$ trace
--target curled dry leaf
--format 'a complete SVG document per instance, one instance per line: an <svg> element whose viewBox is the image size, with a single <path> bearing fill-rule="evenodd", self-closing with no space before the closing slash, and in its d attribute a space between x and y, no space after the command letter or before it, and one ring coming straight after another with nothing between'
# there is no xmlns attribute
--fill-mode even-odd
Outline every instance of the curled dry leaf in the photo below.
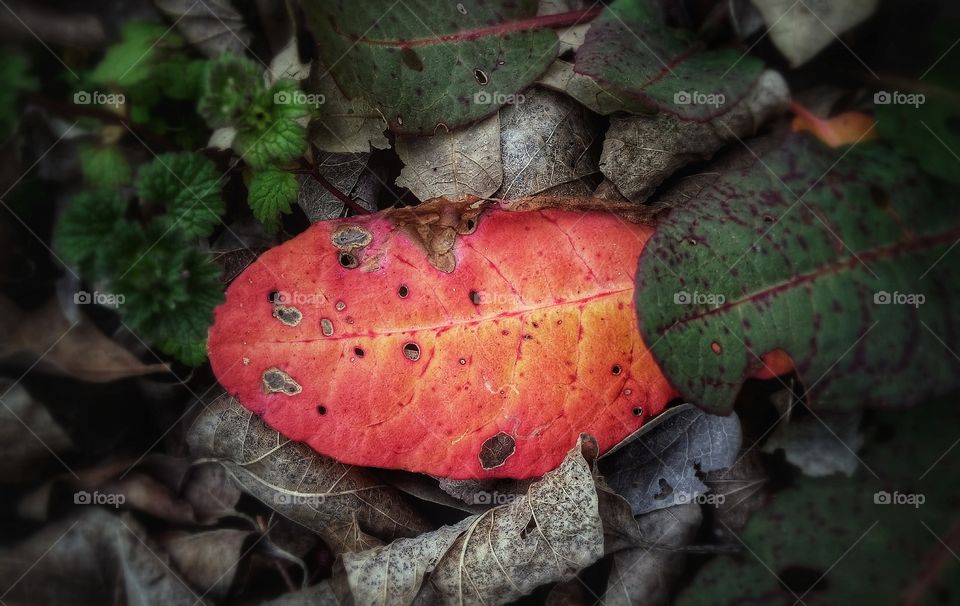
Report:
<svg viewBox="0 0 960 606"><path fill-rule="evenodd" d="M13 483L28 481L36 481L42 469L61 469L54 453L61 453L74 447L73 441L64 428L60 426L44 404L32 396L24 386L8 380L0 380L0 441L3 445L3 464L0 468L0 482Z"/></svg>
<svg viewBox="0 0 960 606"><path fill-rule="evenodd" d="M669 603L675 584L684 573L686 554L676 549L690 544L694 539L700 527L703 516L700 506L692 503L651 511L637 518L639 533L657 546L644 546L619 551L614 554L606 590L600 602L607 605L629 605L642 603L646 606L665 606Z"/></svg>
<svg viewBox="0 0 960 606"><path fill-rule="evenodd" d="M708 490L699 478L699 474L732 466L741 445L741 431L738 417L733 413L725 417L704 413L691 404L684 404L669 410L620 444L601 460L600 466L611 488L628 500L635 515L688 502Z"/></svg>
<svg viewBox="0 0 960 606"><path fill-rule="evenodd" d="M773 116L786 110L790 99L786 83L779 73L769 70L763 73L746 95L725 113L705 122L685 121L667 113L660 113L654 116L616 115L612 117L604 143L600 161L600 169L625 197L637 202L646 200L663 181L678 169L693 162L707 159L729 142L754 134L764 122Z"/></svg>
<svg viewBox="0 0 960 606"><path fill-rule="evenodd" d="M380 605L422 603L499 604L517 599L543 584L570 578L603 555L603 533L592 466L598 444L592 437L584 434L559 467L531 485L527 494L510 503L412 539L400 539L388 545L363 552L344 555L344 565L352 591L358 603Z"/></svg>
<svg viewBox="0 0 960 606"><path fill-rule="evenodd" d="M6 604L55 604L96 605L122 603L139 604L204 604L202 597L166 563L162 550L147 535L145 529L129 515L115 515L100 507L89 507L77 518L64 520L47 526L16 546L0 549L0 586L7 588L2 598Z"/></svg>
<svg viewBox="0 0 960 606"><path fill-rule="evenodd" d="M232 5L229 0L207 0L196 2L189 0L154 0L155 4L175 25L184 38L209 57L217 57L228 52L243 54L249 45L251 36L247 29L242 16Z"/></svg>
<svg viewBox="0 0 960 606"><path fill-rule="evenodd" d="M0 333L7 337L0 342L0 360L9 363L22 363L36 370L67 376L90 382L105 382L125 378L169 371L165 364L144 364L128 351L103 334L81 314L74 322L67 319L55 298L33 311L21 310L7 298L0 296Z"/></svg>
<svg viewBox="0 0 960 606"><path fill-rule="evenodd" d="M589 154L595 138L596 126L589 112L574 100L549 90L533 87L523 93L523 102L505 106L500 113L500 152L503 162L503 183L494 196L500 198L518 198L547 192L551 195L583 196L590 193L590 188L580 179L599 172L594 158Z"/></svg>
<svg viewBox="0 0 960 606"><path fill-rule="evenodd" d="M317 454L306 445L286 439L229 396L223 394L198 416L188 433L188 445L193 456L220 460L227 471L240 482L244 490L288 518L318 533L336 551L352 550L371 540L369 535L386 539L415 535L428 529L428 524L422 520L394 489L380 484L364 471Z"/></svg>
<svg viewBox="0 0 960 606"><path fill-rule="evenodd" d="M453 200L460 200L470 195L488 197L500 188L504 175L500 149L501 131L500 116L496 114L473 124L447 132L442 130L430 137L396 136L396 150L404 166L396 182L398 186L407 188L418 198L422 200L443 197Z"/></svg>

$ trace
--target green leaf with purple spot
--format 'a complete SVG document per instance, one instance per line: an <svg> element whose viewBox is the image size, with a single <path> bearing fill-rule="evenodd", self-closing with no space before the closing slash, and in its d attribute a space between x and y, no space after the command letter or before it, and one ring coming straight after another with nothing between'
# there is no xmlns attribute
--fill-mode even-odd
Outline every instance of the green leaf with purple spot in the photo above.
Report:
<svg viewBox="0 0 960 606"><path fill-rule="evenodd" d="M374 0L309 0L303 7L317 44L321 62L330 71L342 91L349 99L363 98L382 113L393 132L408 134L433 134L438 127L454 128L489 115L506 103L519 98L520 91L535 80L556 57L558 42L556 33L539 24L531 22L529 28L517 28L516 24L536 17L537 0L438 3L427 0L406 0L392 4Z"/></svg>
<svg viewBox="0 0 960 606"><path fill-rule="evenodd" d="M631 97L645 102L654 110L666 111L683 119L705 121L722 114L735 105L753 87L763 68L761 61L736 49L703 50L702 45L685 32L669 27L650 0L619 0L610 4L590 27L583 45L576 51L575 72L590 77L603 89L616 97Z"/></svg>
<svg viewBox="0 0 960 606"><path fill-rule="evenodd" d="M712 411L729 412L744 381L764 368L760 356L779 349L791 357L809 404L824 408L851 409L866 405L905 406L959 387L960 345L960 247L960 209L912 165L880 144L865 144L845 151L831 150L807 136L793 136L751 164L721 176L663 222L642 253L637 276L636 302L641 333L668 378L684 397Z"/></svg>

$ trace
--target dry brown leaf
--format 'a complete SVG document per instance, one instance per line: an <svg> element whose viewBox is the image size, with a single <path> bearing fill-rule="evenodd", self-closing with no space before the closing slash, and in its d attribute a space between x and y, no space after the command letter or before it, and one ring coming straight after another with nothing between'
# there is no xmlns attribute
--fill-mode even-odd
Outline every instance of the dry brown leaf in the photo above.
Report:
<svg viewBox="0 0 960 606"><path fill-rule="evenodd" d="M358 553L344 554L344 566L354 596L358 603L379 605L420 603L499 604L509 602L529 593L540 585L570 578L603 555L603 533L592 466L597 444L591 436L582 436L581 443L573 448L559 467L531 485L528 493L513 502L412 539L399 539L389 545Z"/></svg>
<svg viewBox="0 0 960 606"><path fill-rule="evenodd" d="M196 419L188 432L187 442L194 457L218 460L242 486L244 490L289 519L317 532L337 552L363 549L375 537L386 539L413 536L430 528L395 489L380 483L361 468L345 465L318 454L306 445L286 439L225 393L208 406Z"/></svg>
<svg viewBox="0 0 960 606"><path fill-rule="evenodd" d="M76 322L68 321L54 298L34 311L21 310L7 298L0 296L0 332L7 337L0 342L0 360L29 365L36 363L34 370L69 376L85 381L100 382L169 371L165 364L144 364L128 351L102 333L82 315Z"/></svg>

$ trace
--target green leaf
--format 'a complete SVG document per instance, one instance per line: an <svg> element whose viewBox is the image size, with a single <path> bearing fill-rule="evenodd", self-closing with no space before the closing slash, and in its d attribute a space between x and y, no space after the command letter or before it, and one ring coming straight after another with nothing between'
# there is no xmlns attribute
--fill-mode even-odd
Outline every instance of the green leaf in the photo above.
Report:
<svg viewBox="0 0 960 606"><path fill-rule="evenodd" d="M960 323L960 264L943 257L960 238L960 205L942 203L941 193L910 164L885 147L873 143L834 151L806 136L795 136L747 167L723 175L662 222L642 253L637 276L636 303L641 333L666 376L685 398L712 411L729 412L744 380L763 369L758 357L779 349L791 356L810 405L851 410L865 405L906 406L958 387L955 357L950 352L960 351L960 334L953 328Z"/></svg>
<svg viewBox="0 0 960 606"><path fill-rule="evenodd" d="M672 113L683 119L704 121L728 111L752 88L763 68L762 62L738 50L707 51L686 33L669 27L651 0L618 0L609 5L589 29L583 45L576 52L575 72L593 78L601 88L614 97L630 97L647 103L651 108Z"/></svg>
<svg viewBox="0 0 960 606"><path fill-rule="evenodd" d="M956 504L960 496L956 479L960 473L960 458L951 453L960 419L960 410L954 400L925 404L910 415L892 411L877 413L874 426L869 426L859 468L853 478L834 476L823 478L798 477L752 514L745 528L735 533L746 549L741 556L718 556L705 564L677 599L678 606L712 606L716 604L820 605L913 603L918 604L956 604L960 598L960 583L950 551L957 537ZM728 506L733 502L735 507L763 481L748 479L723 486ZM915 589L928 586L927 600L897 602L893 596L923 595Z"/></svg>
<svg viewBox="0 0 960 606"><path fill-rule="evenodd" d="M60 216L54 236L54 242L66 261L77 265L85 276L92 278L103 278L105 262L110 256L110 246L117 234L123 231L126 225L123 219L126 204L115 191L99 189L82 191L72 198Z"/></svg>
<svg viewBox="0 0 960 606"><path fill-rule="evenodd" d="M498 0L482 3L438 3L427 0L411 0L391 6L368 0L348 3L309 1L303 7L315 38L322 63L327 66L347 98L362 98L378 109L394 132L410 134L432 134L441 124L451 129L489 115L516 96L539 76L556 56L558 42L556 34L533 23L526 29L516 29L510 23L535 17L538 4L536 0Z"/></svg>
<svg viewBox="0 0 960 606"><path fill-rule="evenodd" d="M31 73L29 57L16 51L2 51L0 55L0 81L3 85L0 89L0 140L6 140L12 133L19 118L17 99L20 92L37 90L38 85L37 81Z"/></svg>
<svg viewBox="0 0 960 606"><path fill-rule="evenodd" d="M115 189L130 182L132 170L124 154L116 146L103 146L99 147L85 146L79 152L80 166L85 180L94 187L106 189Z"/></svg>
<svg viewBox="0 0 960 606"><path fill-rule="evenodd" d="M138 227L115 241L112 272L115 277L111 285L114 291L124 295L125 301L119 310L124 320L132 329L165 352L188 364L196 365L204 361L206 334L213 319L213 308L223 301L223 292L219 281L220 269L209 260L208 256L189 244L177 231L169 231L161 224L153 223L145 229Z"/></svg>
<svg viewBox="0 0 960 606"><path fill-rule="evenodd" d="M123 26L121 41L108 49L104 57L94 69L90 78L94 84L124 87L135 86L151 77L155 61L163 57L164 53L172 49L182 48L182 39L168 27L160 24L132 22Z"/></svg>
<svg viewBox="0 0 960 606"><path fill-rule="evenodd" d="M276 229L280 213L289 214L292 203L296 201L299 190L299 183L295 175L281 170L270 169L254 173L249 186L248 203L253 211L256 218L268 228Z"/></svg>
<svg viewBox="0 0 960 606"><path fill-rule="evenodd" d="M297 94L299 90L297 83L289 80L280 80L274 86L258 95L242 121L238 125L233 147L249 165L257 169L289 163L303 155L306 148L306 126L297 121L310 113Z"/></svg>
<svg viewBox="0 0 960 606"><path fill-rule="evenodd" d="M220 192L220 177L213 162L198 154L191 152L180 152L163 154L141 169L137 184L139 195L145 201L163 203L166 209L163 220L167 226L176 228L189 237L206 237L226 210Z"/></svg>
<svg viewBox="0 0 960 606"><path fill-rule="evenodd" d="M207 65L203 82L203 92L198 104L198 112L213 129L238 125L250 110L254 100L262 95L264 87L261 69L252 61L246 58L232 54L226 54Z"/></svg>

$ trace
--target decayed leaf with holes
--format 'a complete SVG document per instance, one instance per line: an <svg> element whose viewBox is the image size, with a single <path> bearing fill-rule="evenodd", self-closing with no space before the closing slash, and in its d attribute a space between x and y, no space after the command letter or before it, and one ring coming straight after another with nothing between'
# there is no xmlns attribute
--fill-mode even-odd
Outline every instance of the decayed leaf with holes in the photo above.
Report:
<svg viewBox="0 0 960 606"><path fill-rule="evenodd" d="M390 6L375 2L313 0L302 5L317 44L319 57L348 99L364 99L385 118L391 130L398 133L431 135L444 126L449 130L491 114L532 81L546 68L556 55L558 44L556 32L544 28L548 24L559 25L552 15L543 18L544 23L530 22L537 10L537 0L495 1L480 3L438 3L428 0L410 0Z"/></svg>
<svg viewBox="0 0 960 606"><path fill-rule="evenodd" d="M604 201L531 199L512 204L512 213L472 199L455 205L442 199L427 204L333 222L319 222L293 240L266 253L231 285L210 331L210 359L219 381L245 405L287 436L345 463L419 471L450 478L537 477L559 465L572 441L584 430L596 436L605 451L659 413L674 395L638 335L632 300L632 278L640 251L653 229L611 214L578 209L604 206Z"/></svg>
<svg viewBox="0 0 960 606"><path fill-rule="evenodd" d="M561 465L530 486L527 494L510 503L415 538L398 540L389 545L363 552L344 555L344 564L353 594L359 603L377 605L421 603L504 604L527 594L540 585L569 578L602 556L604 543L592 462L596 455L597 443L590 435L578 437Z"/></svg>
<svg viewBox="0 0 960 606"><path fill-rule="evenodd" d="M233 398L223 395L206 407L188 431L188 445L193 456L219 460L246 491L288 518L319 533L330 546L338 551L361 549L378 542L373 536L388 540L398 536L413 536L428 529L428 525L410 507L396 491L377 482L367 473L316 454L304 445L287 440L237 403Z"/></svg>
<svg viewBox="0 0 960 606"><path fill-rule="evenodd" d="M869 142L846 150L832 150L807 135L795 135L743 168L726 172L662 222L642 254L637 277L641 332L666 374L687 399L714 411L729 411L744 380L753 373L795 366L810 406L852 410L866 405L907 406L957 388L960 381L952 351L960 350L956 328L960 323L960 265L944 257L960 236L960 209L940 201L948 196L893 150Z"/></svg>
<svg viewBox="0 0 960 606"><path fill-rule="evenodd" d="M442 131L430 137L398 136L396 140L396 151L404 166L396 182L398 186L408 188L418 199L425 200L440 197L457 200L470 196L487 197L497 191L503 180L503 169L500 150L500 118L497 113L488 118L466 127L447 132Z"/></svg>

